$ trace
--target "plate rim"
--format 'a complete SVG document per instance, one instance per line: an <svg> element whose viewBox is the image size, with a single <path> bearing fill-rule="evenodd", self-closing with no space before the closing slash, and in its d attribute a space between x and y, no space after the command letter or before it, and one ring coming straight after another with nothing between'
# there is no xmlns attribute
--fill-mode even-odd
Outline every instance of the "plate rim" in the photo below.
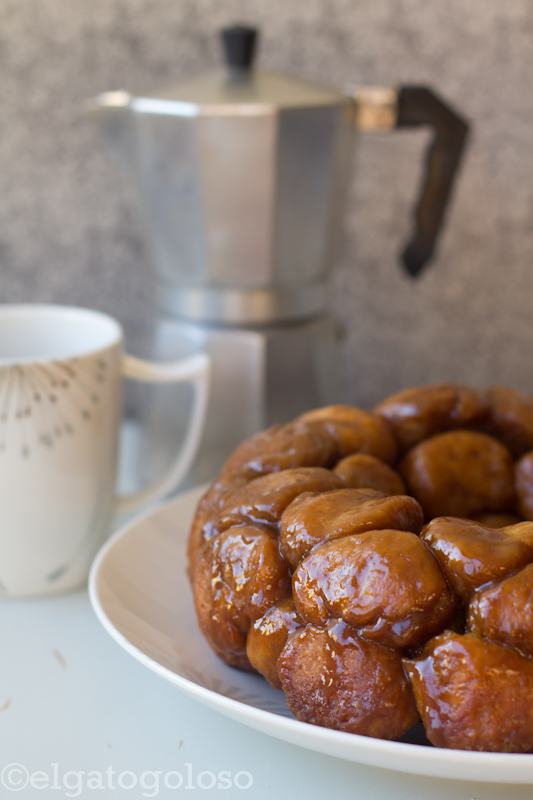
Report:
<svg viewBox="0 0 533 800"><path fill-rule="evenodd" d="M96 617L110 636L131 656L153 672L205 705L241 723L274 737L301 747L368 766L430 777L493 783L533 784L533 754L498 753L449 749L373 738L313 725L244 703L196 683L162 665L131 642L114 624L106 613L98 593L98 579L107 557L118 543L153 517L167 514L176 506L193 503L193 499L199 500L206 487L199 486L184 492L143 512L119 527L100 548L92 563L88 581L89 598ZM343 751L355 743L354 757L334 752L336 744ZM408 763L418 755L422 758L416 765L403 766L402 754L409 755ZM304 745L295 742L292 734L305 741ZM528 767L531 773L528 777L523 775L524 767ZM483 777L472 776L472 772L483 771ZM326 736L331 746L323 749ZM277 733L271 732L269 728L277 728ZM492 774L502 770L504 775Z"/></svg>

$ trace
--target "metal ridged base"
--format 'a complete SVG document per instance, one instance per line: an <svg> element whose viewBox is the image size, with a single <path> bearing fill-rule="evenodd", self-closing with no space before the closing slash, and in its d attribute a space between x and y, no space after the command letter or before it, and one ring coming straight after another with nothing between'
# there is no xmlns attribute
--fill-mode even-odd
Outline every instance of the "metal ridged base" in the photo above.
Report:
<svg viewBox="0 0 533 800"><path fill-rule="evenodd" d="M165 316L198 323L245 326L246 325L264 325L297 321L320 315L326 312L326 289L323 283L263 289L238 289L213 287L162 288L159 294L159 306Z"/></svg>

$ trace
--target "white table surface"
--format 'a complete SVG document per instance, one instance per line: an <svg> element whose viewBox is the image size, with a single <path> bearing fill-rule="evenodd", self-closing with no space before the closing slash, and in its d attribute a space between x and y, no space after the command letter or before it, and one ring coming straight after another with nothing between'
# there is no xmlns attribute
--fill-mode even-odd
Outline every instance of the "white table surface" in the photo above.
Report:
<svg viewBox="0 0 533 800"><path fill-rule="evenodd" d="M21 764L31 774L42 770L41 788L26 787L18 794L0 786L0 797L119 797L177 797L184 794L188 771L192 770L192 785L200 772L243 771L254 776L251 789L194 789L198 793L227 797L280 798L369 798L383 800L532 800L533 788L430 779L356 765L286 744L233 722L188 697L128 656L99 625L85 591L33 601L3 601L0 605L0 772L11 763ZM161 771L159 790L137 787L120 789L116 778L124 771L133 772L139 781L143 772ZM174 791L161 783L168 771L178 771L185 776L185 785ZM88 772L101 772L104 789L86 788ZM62 780L69 771L84 771L81 794L76 795L78 776L66 776L67 788ZM151 785L157 778L146 776L143 783ZM122 782L127 784L134 779L125 775ZM21 774L13 773L13 780L18 780ZM200 781L209 784L209 775ZM54 788L54 769L58 779Z"/></svg>
<svg viewBox="0 0 533 800"><path fill-rule="evenodd" d="M46 798L81 797L86 798L145 797L176 798L194 790L196 794L229 798L320 800L326 798L360 800L532 800L533 786L509 786L427 778L353 764L287 744L243 726L199 704L134 660L109 637L93 614L86 591L36 600L0 601L0 771L5 784L12 780L12 790L0 783L0 798ZM232 781L238 772L251 774L254 782L249 789L225 788L202 789L197 783L200 772L218 774L229 771ZM185 781L179 790L165 787L165 776L171 784L179 779L170 772L181 772ZM200 777L200 783L210 785L210 774ZM137 780L134 788L120 788L119 779L126 786ZM249 779L242 774L239 780L244 786Z"/></svg>

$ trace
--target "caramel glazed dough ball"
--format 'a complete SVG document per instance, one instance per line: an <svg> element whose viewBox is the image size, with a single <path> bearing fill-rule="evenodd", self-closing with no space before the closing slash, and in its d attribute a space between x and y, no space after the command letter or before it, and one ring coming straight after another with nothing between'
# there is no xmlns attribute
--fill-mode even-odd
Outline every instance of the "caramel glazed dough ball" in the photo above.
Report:
<svg viewBox="0 0 533 800"><path fill-rule="evenodd" d="M533 623L530 600L533 589L533 522L523 522L497 530L464 519L436 518L423 530L422 537L438 558L449 585L464 601L467 613L466 630L459 632L446 631L430 639L418 657L402 660L428 737L434 745L459 749L522 753L533 751Z"/></svg>
<svg viewBox="0 0 533 800"><path fill-rule="evenodd" d="M513 391L497 388L482 394L452 383L409 389L381 403L372 413L347 406L331 406L304 414L293 423L275 426L243 443L226 462L219 477L199 503L189 539L189 568L199 625L217 655L237 668L260 671L273 686L284 689L289 707L300 720L358 734L394 739L403 735L421 716L429 739L439 746L508 752L533 751L533 623L528 599L533 589L533 523L521 521L533 506L533 403ZM507 688L503 677L508 669L516 676Z"/></svg>

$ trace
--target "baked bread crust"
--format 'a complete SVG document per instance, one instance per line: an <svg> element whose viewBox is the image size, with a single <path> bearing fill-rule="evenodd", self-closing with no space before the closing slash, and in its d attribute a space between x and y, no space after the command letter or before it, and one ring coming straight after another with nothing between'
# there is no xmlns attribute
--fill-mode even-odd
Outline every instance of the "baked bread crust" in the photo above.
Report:
<svg viewBox="0 0 533 800"><path fill-rule="evenodd" d="M422 716L428 738L437 746L507 752L533 752L533 618L528 602L533 586L533 401L501 386L482 393L453 383L407 389L383 401L372 412L341 405L312 410L287 425L277 425L240 444L198 505L190 533L188 573L192 584L199 626L217 655L235 668L259 671L273 686L285 692L290 709L302 721L387 740L401 737Z"/></svg>

